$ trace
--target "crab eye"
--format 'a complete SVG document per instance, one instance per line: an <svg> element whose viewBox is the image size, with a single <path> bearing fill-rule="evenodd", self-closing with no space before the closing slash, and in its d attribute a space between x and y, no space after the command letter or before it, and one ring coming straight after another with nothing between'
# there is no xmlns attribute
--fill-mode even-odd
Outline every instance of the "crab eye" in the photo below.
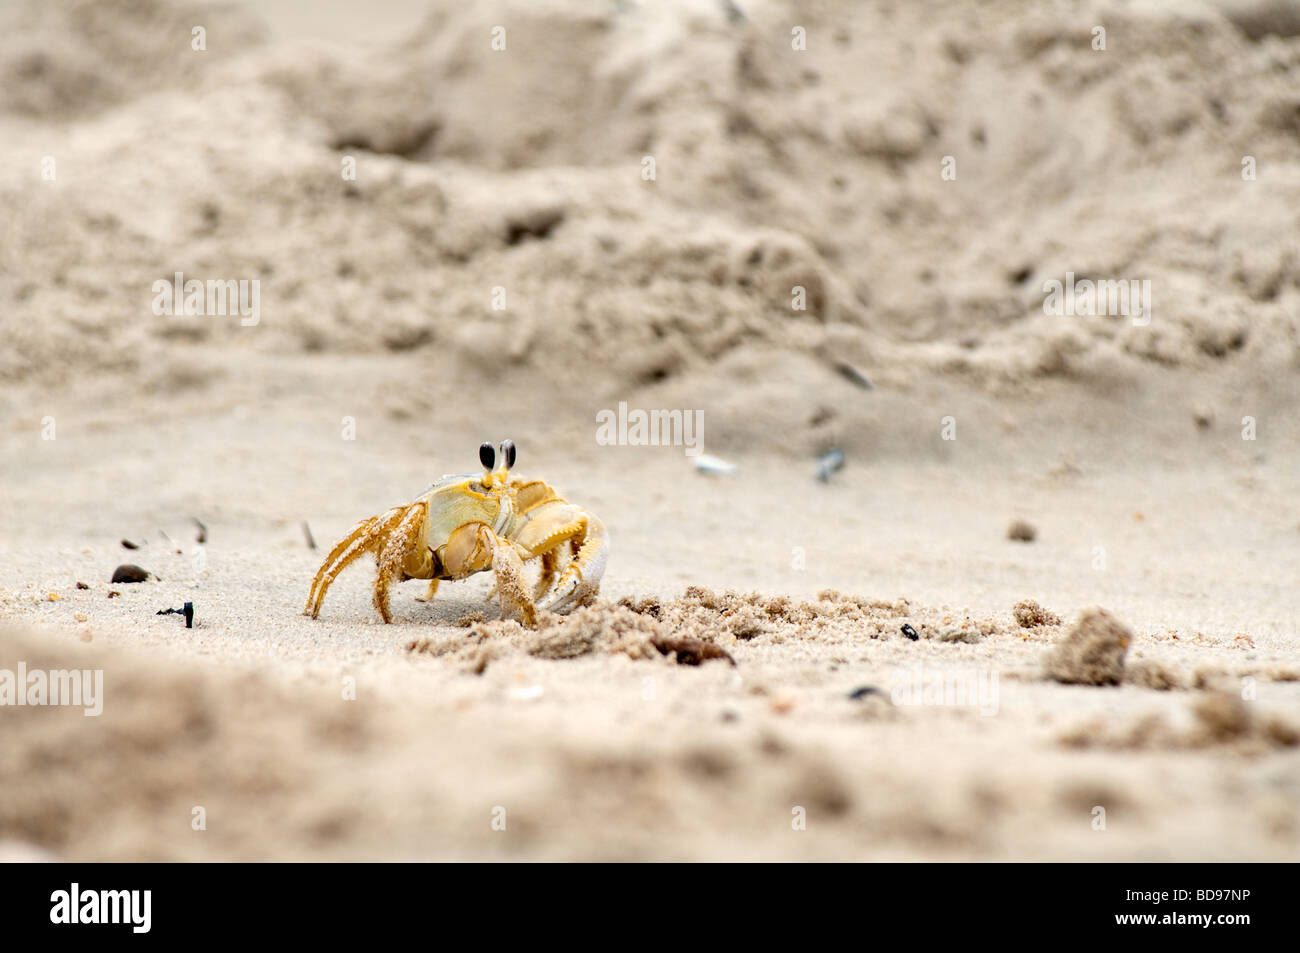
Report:
<svg viewBox="0 0 1300 953"><path fill-rule="evenodd" d="M493 469L495 462L495 451L490 442L485 442L480 446L479 453L479 457L480 461L484 467L489 470Z"/></svg>
<svg viewBox="0 0 1300 953"><path fill-rule="evenodd" d="M506 440L501 444L500 449L506 464L507 469L514 468L516 457L516 448L512 440Z"/></svg>

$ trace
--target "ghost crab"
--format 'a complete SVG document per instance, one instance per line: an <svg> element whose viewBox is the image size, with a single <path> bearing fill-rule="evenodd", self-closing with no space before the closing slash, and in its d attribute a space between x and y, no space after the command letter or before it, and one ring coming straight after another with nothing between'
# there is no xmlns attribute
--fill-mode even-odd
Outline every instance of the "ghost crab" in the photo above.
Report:
<svg viewBox="0 0 1300 953"><path fill-rule="evenodd" d="M504 619L513 610L530 628L536 624L538 610L562 612L589 601L596 595L608 556L608 538L601 520L563 499L547 482L509 477L517 455L512 440L500 444L500 464L491 443L483 443L478 452L483 472L444 476L411 504L395 507L361 522L332 549L315 576L303 614L317 618L328 587L343 569L364 553L374 553L379 567L372 599L384 622L390 623L389 590L392 583L414 578L431 580L423 602L432 599L441 580L458 580L492 569ZM541 577L530 594L522 570L524 561L541 558Z"/></svg>

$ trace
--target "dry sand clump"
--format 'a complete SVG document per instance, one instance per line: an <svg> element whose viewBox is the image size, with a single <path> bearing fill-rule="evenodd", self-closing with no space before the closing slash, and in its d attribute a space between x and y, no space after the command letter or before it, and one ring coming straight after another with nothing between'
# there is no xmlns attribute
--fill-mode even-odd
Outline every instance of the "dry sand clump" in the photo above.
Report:
<svg viewBox="0 0 1300 953"><path fill-rule="evenodd" d="M1092 608L1084 611L1076 624L1048 658L1045 671L1049 678L1066 684L1117 685L1123 680L1125 655L1134 638L1132 632L1107 611L1100 608Z"/></svg>
<svg viewBox="0 0 1300 953"><path fill-rule="evenodd" d="M654 641L663 637L662 627L653 620L637 615L620 606L607 602L581 608L566 616L547 614L539 623L538 630L526 638L526 651L533 656L550 659L572 658L596 652L625 654L634 659L652 658ZM488 637L491 630L491 623L481 623L474 629Z"/></svg>
<svg viewBox="0 0 1300 953"><path fill-rule="evenodd" d="M1180 673L1167 666L1153 660L1141 660L1125 666L1123 676L1125 683L1137 685L1158 691L1180 690L1187 686Z"/></svg>
<svg viewBox="0 0 1300 953"><path fill-rule="evenodd" d="M1061 618L1054 613L1040 606L1035 600L1025 599L1018 602L1013 608L1013 615L1017 624L1023 628L1032 628L1042 626L1056 626L1062 623Z"/></svg>
<svg viewBox="0 0 1300 953"><path fill-rule="evenodd" d="M654 660L666 655L680 664L696 665L715 659L737 664L729 648L744 644L775 645L800 640L826 643L911 640L904 628L916 634L917 638L942 643L978 644L990 635L1011 633L1009 626L991 619L957 618L953 613L913 606L904 600L886 600L846 595L834 590L822 590L815 601L687 586L683 595L675 599L625 597L616 603L600 599L565 616L541 613L536 630L528 630L512 619L484 621L480 612L461 618L456 626L469 629L464 635L422 637L405 645L409 653L450 658L481 674L493 660L519 653L550 660L572 659L594 654L619 654L637 660Z"/></svg>
<svg viewBox="0 0 1300 953"><path fill-rule="evenodd" d="M904 626L911 626L918 638L975 642L991 634L1008 632L1008 627L993 620L957 617L954 613L915 606L904 599L889 600L844 594L832 589L821 590L813 601L756 593L718 592L699 586L688 586L681 598L669 601L624 598L621 603L639 614L648 615L669 625L676 634L727 644L750 641L779 643L788 639L816 639L822 641L912 638L903 633Z"/></svg>
<svg viewBox="0 0 1300 953"><path fill-rule="evenodd" d="M656 622L607 601L598 601L564 616L551 613L540 613L536 629L526 629L513 619L482 621L482 613L473 613L457 624L470 630L462 636L425 637L408 643L409 653L437 656L452 655L483 664L475 670L481 673L492 659L504 657L514 652L522 652L535 657L554 660L571 659L593 654L623 654L634 659L658 658L653 642L664 634Z"/></svg>
<svg viewBox="0 0 1300 953"><path fill-rule="evenodd" d="M536 629L527 630L514 620L479 621L481 613L467 627L471 630L463 637L422 638L407 644L407 652L437 656L452 655L468 661L473 671L481 675L491 661L518 651L537 658L553 660L573 659L593 654L620 654L636 660L647 660L665 657L680 664L697 665L709 660L719 659L736 664L729 652L714 643L713 634L686 627L672 627L649 614L638 613L621 604L598 600L567 615L541 613Z"/></svg>
<svg viewBox="0 0 1300 953"><path fill-rule="evenodd" d="M1300 725L1279 713L1268 711L1258 713L1238 696L1227 692L1209 690L1192 702L1189 711L1179 713L1151 712L1136 716L1118 724L1104 719L1095 719L1061 733L1057 740L1067 747L1141 750L1164 749L1202 749L1229 747L1246 754L1258 754L1300 746Z"/></svg>
<svg viewBox="0 0 1300 953"><path fill-rule="evenodd" d="M1300 673L1286 665L1237 665L1229 667L1200 665L1193 667L1173 665L1150 659L1127 662L1124 669L1124 683L1161 691L1179 690L1236 693L1241 691L1246 679L1254 679L1263 682L1283 683L1300 681Z"/></svg>

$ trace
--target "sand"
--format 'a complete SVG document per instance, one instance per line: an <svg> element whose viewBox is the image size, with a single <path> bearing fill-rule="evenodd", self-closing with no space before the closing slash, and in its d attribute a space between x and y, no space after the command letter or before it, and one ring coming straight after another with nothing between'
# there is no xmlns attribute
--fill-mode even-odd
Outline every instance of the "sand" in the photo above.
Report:
<svg viewBox="0 0 1300 953"><path fill-rule="evenodd" d="M82 859L1285 860L1300 857L1300 249L1297 245L1300 22L1283 4L986 5L741 3L742 18L713 3L381 4L382 16L285 0L259 8L178 3L13 4L0 20L0 669L103 671L103 714L52 706L0 706L0 857ZM440 474L472 470L481 441L518 443L520 473L548 480L607 525L613 544L598 603L530 630L498 618L485 576L443 586L430 604L419 581L397 586L387 627L369 604L373 565L359 563L337 580L314 622L300 612L323 553L358 520L413 499ZM596 415L620 404L703 413L703 450L736 466L733 474L699 472L685 446L604 446ZM1151 320L1043 314L1044 283L1067 275L1151 281ZM185 278L260 281L259 315L155 315L153 283ZM151 573L144 583L109 582L124 562ZM834 447L846 463L819 481L818 456ZM193 602L196 627L156 612Z"/></svg>

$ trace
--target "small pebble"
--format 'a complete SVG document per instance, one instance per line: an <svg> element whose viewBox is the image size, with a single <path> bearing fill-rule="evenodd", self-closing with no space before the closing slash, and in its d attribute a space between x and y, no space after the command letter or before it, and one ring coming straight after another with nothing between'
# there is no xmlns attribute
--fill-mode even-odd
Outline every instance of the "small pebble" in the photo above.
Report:
<svg viewBox="0 0 1300 953"><path fill-rule="evenodd" d="M828 482L831 474L842 468L844 464L844 453L837 448L833 448L818 459L817 478L822 482Z"/></svg>
<svg viewBox="0 0 1300 953"><path fill-rule="evenodd" d="M738 470L737 466L722 459L711 455L704 454L694 457L694 467L698 472L708 475L732 475Z"/></svg>
<svg viewBox="0 0 1300 953"><path fill-rule="evenodd" d="M721 6L729 22L736 23L746 22L748 19L744 12L734 2L734 0L721 0Z"/></svg>
<svg viewBox="0 0 1300 953"><path fill-rule="evenodd" d="M76 588L80 590L87 590L91 587L84 582L78 581L76 584Z"/></svg>
<svg viewBox="0 0 1300 953"><path fill-rule="evenodd" d="M1037 531L1033 525L1023 520L1016 520L1009 527L1007 531L1007 538L1014 541L1031 542L1036 539Z"/></svg>
<svg viewBox="0 0 1300 953"><path fill-rule="evenodd" d="M121 564L114 571L111 582L116 583L140 583L146 581L150 574L139 566L132 564Z"/></svg>
<svg viewBox="0 0 1300 953"><path fill-rule="evenodd" d="M874 694L878 695L882 693L877 687L868 685L859 687L850 692L848 697L852 700L860 700Z"/></svg>
<svg viewBox="0 0 1300 953"><path fill-rule="evenodd" d="M122 539L121 542L122 547L129 550L135 550L139 549L139 545L127 539Z"/></svg>
<svg viewBox="0 0 1300 953"><path fill-rule="evenodd" d="M853 365L846 362L838 362L835 367L839 373L848 380L860 388L867 390L873 390L874 386L872 383L862 371Z"/></svg>
<svg viewBox="0 0 1300 953"><path fill-rule="evenodd" d="M786 714L795 708L796 700L792 694L783 692L770 701L770 707L773 712L777 714Z"/></svg>
<svg viewBox="0 0 1300 953"><path fill-rule="evenodd" d="M901 627L901 632L909 639L913 641L919 640L919 636L915 629L910 624L906 623Z"/></svg>

